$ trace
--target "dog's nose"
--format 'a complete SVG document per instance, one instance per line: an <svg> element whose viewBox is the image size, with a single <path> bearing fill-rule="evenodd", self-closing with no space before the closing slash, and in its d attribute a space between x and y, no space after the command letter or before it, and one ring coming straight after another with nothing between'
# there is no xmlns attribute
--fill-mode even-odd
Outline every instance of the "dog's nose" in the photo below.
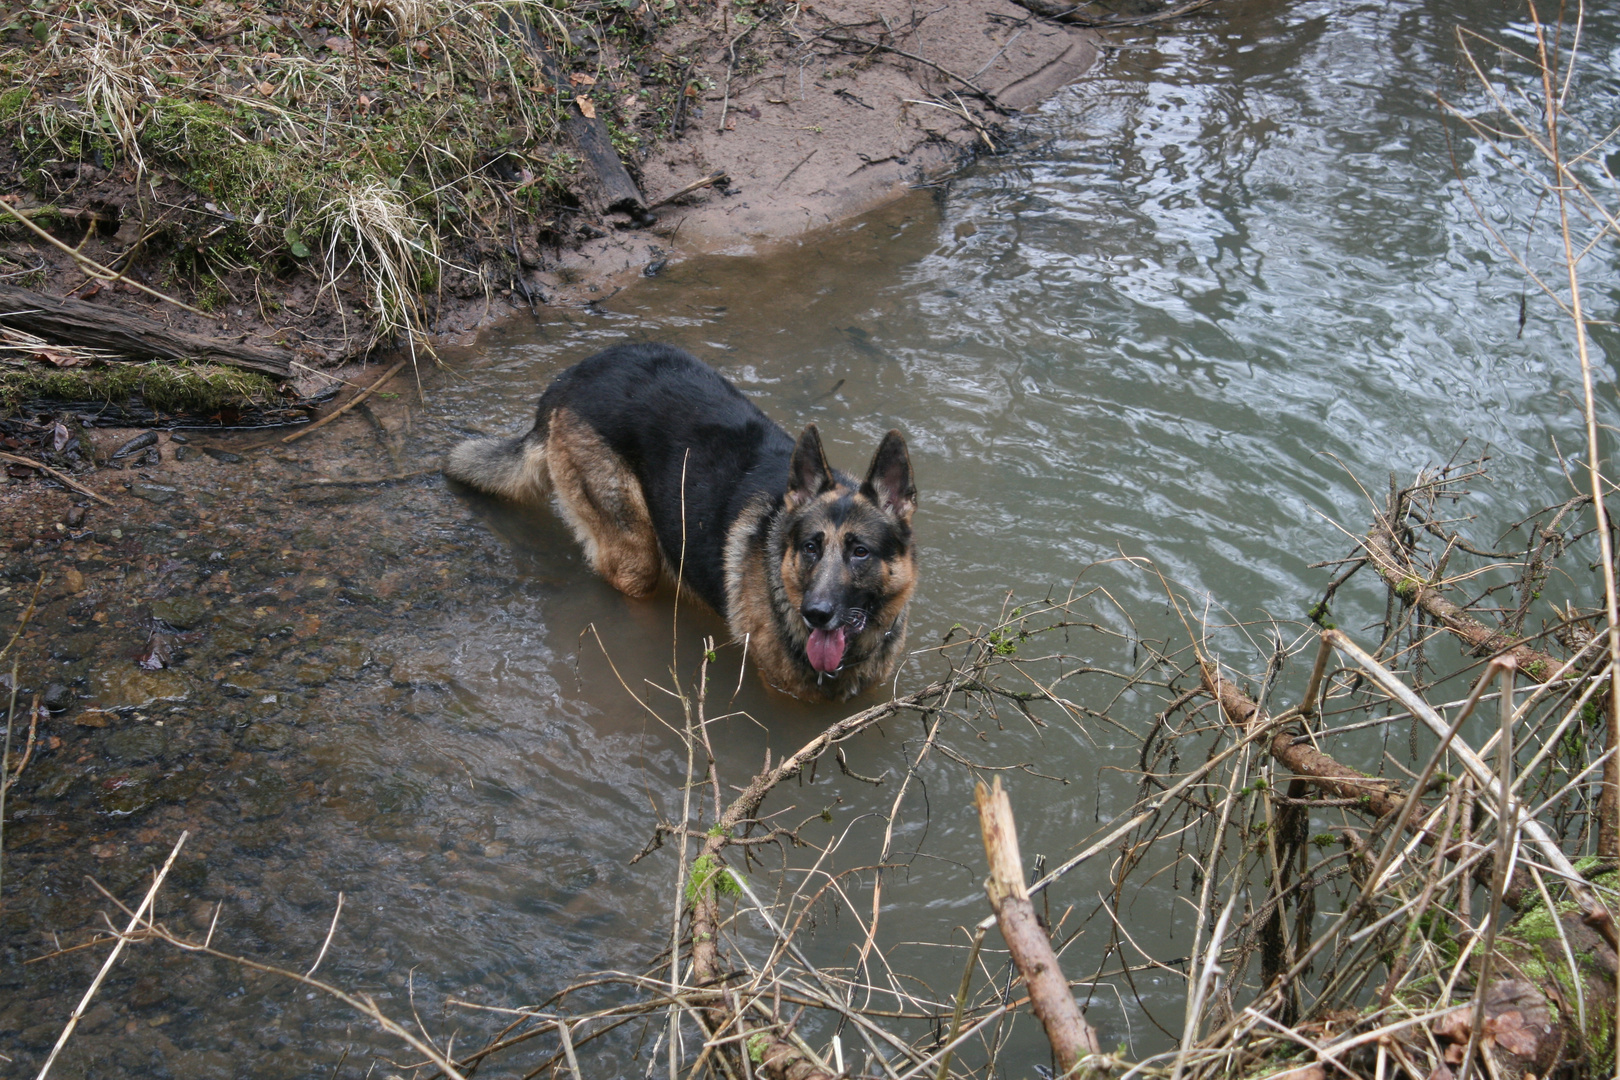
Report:
<svg viewBox="0 0 1620 1080"><path fill-rule="evenodd" d="M835 605L828 599L813 599L807 598L801 607L801 613L813 629L826 629L833 623L836 610Z"/></svg>

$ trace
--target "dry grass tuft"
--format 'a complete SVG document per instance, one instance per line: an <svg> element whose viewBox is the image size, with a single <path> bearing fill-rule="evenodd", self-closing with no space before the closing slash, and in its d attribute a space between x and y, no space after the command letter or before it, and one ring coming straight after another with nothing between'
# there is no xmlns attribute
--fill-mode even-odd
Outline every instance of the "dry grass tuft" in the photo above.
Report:
<svg viewBox="0 0 1620 1080"><path fill-rule="evenodd" d="M390 337L397 333L413 334L420 324L421 306L420 296L425 270L438 260L437 239L425 224L415 218L399 193L382 182L374 181L334 196L323 206L320 215L329 240L325 254L327 288L333 289L353 271L363 280L370 309L374 315L373 340Z"/></svg>

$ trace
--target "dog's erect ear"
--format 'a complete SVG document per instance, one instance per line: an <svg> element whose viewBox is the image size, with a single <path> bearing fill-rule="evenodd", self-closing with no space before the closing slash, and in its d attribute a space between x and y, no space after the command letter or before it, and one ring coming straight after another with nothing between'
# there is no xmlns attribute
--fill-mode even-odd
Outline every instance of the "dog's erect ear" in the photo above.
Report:
<svg viewBox="0 0 1620 1080"><path fill-rule="evenodd" d="M898 430L890 430L885 436L874 456L866 478L860 491L903 522L909 522L916 506L916 492L906 443Z"/></svg>
<svg viewBox="0 0 1620 1080"><path fill-rule="evenodd" d="M814 424L809 424L799 438L791 458L787 498L795 506L803 505L836 485L836 481L827 462L818 430Z"/></svg>

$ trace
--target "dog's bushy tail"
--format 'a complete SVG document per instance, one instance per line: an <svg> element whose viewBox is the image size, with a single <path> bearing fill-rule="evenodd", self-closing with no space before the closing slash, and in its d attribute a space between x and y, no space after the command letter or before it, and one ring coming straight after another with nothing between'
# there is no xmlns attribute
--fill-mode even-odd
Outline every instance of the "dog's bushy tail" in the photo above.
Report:
<svg viewBox="0 0 1620 1080"><path fill-rule="evenodd" d="M489 438L469 440L456 445L448 455L443 471L453 479L487 493L520 503L540 503L550 491L551 482L543 441L532 441L528 435L506 438Z"/></svg>

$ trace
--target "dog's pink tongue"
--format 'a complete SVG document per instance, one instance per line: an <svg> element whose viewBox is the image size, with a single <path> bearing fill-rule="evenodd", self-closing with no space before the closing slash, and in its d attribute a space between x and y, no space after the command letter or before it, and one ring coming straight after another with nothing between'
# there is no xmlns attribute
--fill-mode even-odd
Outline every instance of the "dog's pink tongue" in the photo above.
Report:
<svg viewBox="0 0 1620 1080"><path fill-rule="evenodd" d="M819 672L828 673L835 671L840 665L845 648L845 631L841 625L831 630L817 629L811 631L806 647L807 657L813 668Z"/></svg>

